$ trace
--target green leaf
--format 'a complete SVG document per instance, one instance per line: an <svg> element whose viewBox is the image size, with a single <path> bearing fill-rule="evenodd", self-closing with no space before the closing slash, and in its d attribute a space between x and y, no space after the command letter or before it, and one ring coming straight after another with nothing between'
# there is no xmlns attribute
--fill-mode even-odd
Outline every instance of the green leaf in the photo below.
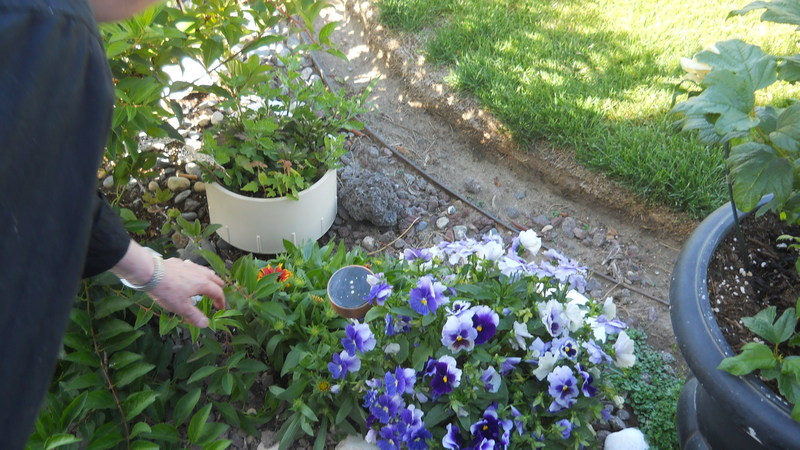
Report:
<svg viewBox="0 0 800 450"><path fill-rule="evenodd" d="M449 405L443 404L437 404L424 416L423 420L425 424L428 429L435 429L436 425L440 424L444 420L451 415Z"/></svg>
<svg viewBox="0 0 800 450"><path fill-rule="evenodd" d="M293 347L285 359L281 372L282 377L291 370L295 368L299 363L303 356L307 354L307 350L302 346L298 345Z"/></svg>
<svg viewBox="0 0 800 450"><path fill-rule="evenodd" d="M751 11L758 9L765 9L761 16L761 20L771 22L796 25L800 26L800 3L790 0L773 0L772 2L758 1L753 2L738 10L731 11L729 16L738 15L743 15Z"/></svg>
<svg viewBox="0 0 800 450"><path fill-rule="evenodd" d="M320 42L325 45L330 45L330 37L336 28L339 22L331 22L322 27L319 32L318 38Z"/></svg>
<svg viewBox="0 0 800 450"><path fill-rule="evenodd" d="M51 436L45 441L44 446L45 450L49 450L57 448L63 446L72 444L77 443L83 440L71 434L65 433L59 433Z"/></svg>
<svg viewBox="0 0 800 450"><path fill-rule="evenodd" d="M151 309L140 308L137 312L136 321L134 327L135 329L139 329L150 321L154 315L154 311Z"/></svg>
<svg viewBox="0 0 800 450"><path fill-rule="evenodd" d="M323 416L322 421L316 436L314 443L313 450L323 450L327 439L328 429L328 418L325 416Z"/></svg>
<svg viewBox="0 0 800 450"><path fill-rule="evenodd" d="M126 386L127 385L151 371L155 368L155 365L149 363L142 362L134 364L117 371L113 378L114 384L117 388Z"/></svg>
<svg viewBox="0 0 800 450"><path fill-rule="evenodd" d="M118 370L121 369L143 358L142 354L139 354L127 351L118 352L113 354L109 360L109 368Z"/></svg>
<svg viewBox="0 0 800 450"><path fill-rule="evenodd" d="M744 346L742 352L738 355L726 358L719 364L718 369L726 371L737 376L745 375L757 369L773 369L777 366L777 362L770 348L764 344L760 343L750 342Z"/></svg>
<svg viewBox="0 0 800 450"><path fill-rule="evenodd" d="M746 317L742 319L742 323L751 331L769 342L774 344L782 342L788 339L793 332L797 321L793 308L787 309L778 321L775 321L776 313L776 306L771 306L764 309L752 317Z"/></svg>
<svg viewBox="0 0 800 450"><path fill-rule="evenodd" d="M133 331L133 327L128 323L119 319L113 319L106 321L99 327L97 339L101 341L107 340L113 337L129 331Z"/></svg>
<svg viewBox="0 0 800 450"><path fill-rule="evenodd" d="M219 369L219 367L213 366L205 366L196 370L192 375L187 382L190 384L199 380L203 379L207 377Z"/></svg>
<svg viewBox="0 0 800 450"><path fill-rule="evenodd" d="M62 411L60 419L61 424L65 427L71 424L80 416L84 409L87 397L87 392L84 392L71 401L67 407Z"/></svg>
<svg viewBox="0 0 800 450"><path fill-rule="evenodd" d="M715 43L715 47L718 52L707 50L698 53L695 58L699 62L709 64L713 69L703 81L704 86L714 82L706 78L719 70L732 72L747 83L746 90L755 91L771 85L777 80L777 66L774 56L765 53L760 47L735 39Z"/></svg>
<svg viewBox="0 0 800 450"><path fill-rule="evenodd" d="M114 313L124 309L132 304L131 300L127 298L119 296L115 296L111 297L107 297L99 301L95 302L96 308L94 317L98 319L106 317Z"/></svg>
<svg viewBox="0 0 800 450"><path fill-rule="evenodd" d="M795 55L790 57L785 57L783 61L779 66L779 77L781 80L793 83L800 81L800 55Z"/></svg>
<svg viewBox="0 0 800 450"><path fill-rule="evenodd" d="M134 438L138 436L143 433L149 433L153 430L148 423L142 422L137 422L131 430L130 438Z"/></svg>
<svg viewBox="0 0 800 450"><path fill-rule="evenodd" d="M788 308L775 323L774 328L777 340L773 343L781 343L787 341L793 335L797 324L797 320L794 308Z"/></svg>
<svg viewBox="0 0 800 450"><path fill-rule="evenodd" d="M130 421L138 415L154 402L158 398L159 394L157 392L150 390L146 390L132 394L123 401L123 409L125 413L126 420Z"/></svg>
<svg viewBox="0 0 800 450"><path fill-rule="evenodd" d="M199 400L201 392L199 388L195 388L184 395L177 403L174 410L173 422L179 425L183 424L191 414Z"/></svg>
<svg viewBox="0 0 800 450"><path fill-rule="evenodd" d="M279 387L274 385L270 386L270 391L279 399L287 402L291 402L298 397L303 392L310 382L310 380L299 380L292 383L287 389L283 390Z"/></svg>
<svg viewBox="0 0 800 450"><path fill-rule="evenodd" d="M348 395L340 405L335 418L334 425L338 425L339 424L346 419L354 405L353 404L353 398Z"/></svg>
<svg viewBox="0 0 800 450"><path fill-rule="evenodd" d="M197 412L192 418L188 427L188 438L191 443L196 444L200 444L200 439L211 411L212 404L208 403Z"/></svg>
<svg viewBox="0 0 800 450"><path fill-rule="evenodd" d="M215 272L220 275L224 276L228 274L225 264L219 256L213 252L203 249L197 250L201 256L207 261Z"/></svg>
<svg viewBox="0 0 800 450"><path fill-rule="evenodd" d="M775 131L769 134L770 140L775 144L784 149L791 151L796 151L799 147L798 142L800 142L800 104L794 104L781 112L777 119L777 127Z"/></svg>
<svg viewBox="0 0 800 450"><path fill-rule="evenodd" d="M254 373L263 372L268 369L267 365L260 361L249 359L245 359L237 364L236 367L237 370L242 373Z"/></svg>
<svg viewBox="0 0 800 450"><path fill-rule="evenodd" d="M224 394L229 396L231 394L233 386L233 376L229 371L223 375L221 382L222 391Z"/></svg>
<svg viewBox="0 0 800 450"><path fill-rule="evenodd" d="M164 423L159 423L152 426L152 431L146 436L152 439L164 441L172 443L176 443L180 441L180 435L176 427L170 424Z"/></svg>
<svg viewBox="0 0 800 450"><path fill-rule="evenodd" d="M228 448L232 443L232 441L225 439L226 440L221 440L210 443L202 446L202 450L223 450Z"/></svg>
<svg viewBox="0 0 800 450"><path fill-rule="evenodd" d="M152 442L140 440L137 440L132 443L130 448L133 450L159 450L160 446L157 444Z"/></svg>
<svg viewBox="0 0 800 450"><path fill-rule="evenodd" d="M784 201L791 193L794 176L792 165L790 161L777 155L772 147L754 142L749 142L733 147L728 162L733 183L733 191L737 206L744 211L750 211L755 207L764 195L773 193L778 201Z"/></svg>

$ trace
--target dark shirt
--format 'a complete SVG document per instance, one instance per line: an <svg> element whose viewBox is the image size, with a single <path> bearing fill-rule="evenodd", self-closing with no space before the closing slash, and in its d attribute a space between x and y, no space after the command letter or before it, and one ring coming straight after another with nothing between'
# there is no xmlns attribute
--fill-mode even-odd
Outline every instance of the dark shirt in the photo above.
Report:
<svg viewBox="0 0 800 450"><path fill-rule="evenodd" d="M80 278L107 270L121 259L128 245L129 239L117 216L97 194L97 171L109 133L114 91L104 51L94 19L86 0L0 0L0 434L3 448L13 449L22 448L27 440L49 384Z"/></svg>

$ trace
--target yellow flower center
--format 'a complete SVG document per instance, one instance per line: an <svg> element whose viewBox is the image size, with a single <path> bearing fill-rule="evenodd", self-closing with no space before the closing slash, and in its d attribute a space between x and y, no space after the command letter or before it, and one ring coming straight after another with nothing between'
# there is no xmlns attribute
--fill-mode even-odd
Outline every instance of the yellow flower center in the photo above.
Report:
<svg viewBox="0 0 800 450"><path fill-rule="evenodd" d="M478 325L476 329L477 329L478 332L481 332L482 330L482 326L480 325Z"/></svg>
<svg viewBox="0 0 800 450"><path fill-rule="evenodd" d="M423 305L427 305L427 299L425 298L424 297L421 301L421 302Z"/></svg>
<svg viewBox="0 0 800 450"><path fill-rule="evenodd" d="M448 378L449 377L445 376L444 375L443 380L446 384L448 382Z"/></svg>
<svg viewBox="0 0 800 450"><path fill-rule="evenodd" d="M567 385L563 385L565 386L562 386L562 391L566 391L570 389L569 388Z"/></svg>
<svg viewBox="0 0 800 450"><path fill-rule="evenodd" d="M487 429L489 428L488 425L484 425L483 427L483 431L489 430Z"/></svg>
<svg viewBox="0 0 800 450"><path fill-rule="evenodd" d="M458 341L462 341L464 339L460 336L459 336L455 339Z"/></svg>
<svg viewBox="0 0 800 450"><path fill-rule="evenodd" d="M330 388L330 384L326 381L320 381L322 382L318 383L318 390L324 392L324 391L328 391Z"/></svg>

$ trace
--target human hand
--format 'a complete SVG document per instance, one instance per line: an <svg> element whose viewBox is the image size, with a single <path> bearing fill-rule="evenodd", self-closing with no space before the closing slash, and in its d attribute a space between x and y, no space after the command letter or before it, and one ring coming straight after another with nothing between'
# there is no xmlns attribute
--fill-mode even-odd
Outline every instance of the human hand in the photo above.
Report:
<svg viewBox="0 0 800 450"><path fill-rule="evenodd" d="M200 328L208 327L209 321L205 314L195 306L192 297L196 295L205 295L211 298L215 307L222 310L227 306L223 291L224 281L209 268L201 266L190 261L176 258L164 259L164 275L162 280L153 290L147 293L166 310L181 315L191 324Z"/></svg>

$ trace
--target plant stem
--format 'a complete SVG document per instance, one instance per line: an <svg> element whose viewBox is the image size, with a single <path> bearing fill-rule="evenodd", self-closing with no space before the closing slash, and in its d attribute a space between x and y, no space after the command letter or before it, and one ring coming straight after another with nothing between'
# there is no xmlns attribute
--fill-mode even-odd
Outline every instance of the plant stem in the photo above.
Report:
<svg viewBox="0 0 800 450"><path fill-rule="evenodd" d="M734 225L737 238L740 243L737 247L739 254L739 256L746 268L750 266L747 250L746 241L741 226L737 209L734 198L732 183L730 175L730 170L726 163L726 175L728 191L730 202L735 224ZM725 161L727 161L730 155L731 146L729 141L724 142L724 153Z"/></svg>

